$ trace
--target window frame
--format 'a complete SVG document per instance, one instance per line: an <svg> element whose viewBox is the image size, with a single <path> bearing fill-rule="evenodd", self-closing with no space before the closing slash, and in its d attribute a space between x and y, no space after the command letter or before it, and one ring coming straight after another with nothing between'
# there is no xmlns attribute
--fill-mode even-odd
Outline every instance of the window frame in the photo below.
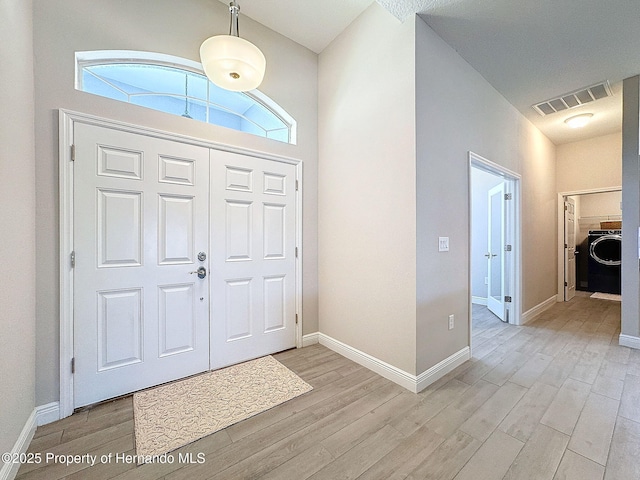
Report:
<svg viewBox="0 0 640 480"><path fill-rule="evenodd" d="M86 67L114 64L131 64L164 67L178 69L190 73L206 77L201 64L192 60L171 55L152 52L121 50L101 50L97 51L80 51L75 53L75 89L86 93L94 94L83 90L83 73ZM297 139L297 123L294 118L272 99L257 89L246 92L233 92L244 95L257 104L269 111L281 121L288 129L288 141L281 142L296 145ZM241 115L237 112L215 103L207 96L207 107L213 106L220 110L226 111L258 126L261 130L268 131L254 121ZM265 135L259 135L241 130L235 129L234 130L277 141L281 141ZM129 98L130 94L121 90L116 85L110 85L121 92ZM208 124L227 128L234 128L208 122L203 122ZM184 96L169 95L184 99ZM193 100L202 102L202 99L193 98ZM129 100L122 103L131 103ZM121 102L122 100L113 99Z"/></svg>

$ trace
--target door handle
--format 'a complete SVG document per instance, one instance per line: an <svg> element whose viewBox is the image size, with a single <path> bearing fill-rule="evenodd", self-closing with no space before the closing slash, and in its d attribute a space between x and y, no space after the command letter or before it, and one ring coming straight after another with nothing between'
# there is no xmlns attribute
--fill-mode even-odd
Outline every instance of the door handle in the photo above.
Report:
<svg viewBox="0 0 640 480"><path fill-rule="evenodd" d="M205 267L201 266L195 271L189 272L189 274L197 274L200 279L204 279L206 276L207 272Z"/></svg>

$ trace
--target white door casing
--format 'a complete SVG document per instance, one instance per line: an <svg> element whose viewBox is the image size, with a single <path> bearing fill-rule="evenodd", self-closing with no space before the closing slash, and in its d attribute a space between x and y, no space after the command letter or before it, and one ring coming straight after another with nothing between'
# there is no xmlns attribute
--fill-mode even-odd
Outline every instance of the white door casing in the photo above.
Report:
<svg viewBox="0 0 640 480"><path fill-rule="evenodd" d="M576 249L575 226L575 201L569 197L565 197L564 206L564 252L565 280L564 297L565 301L569 301L575 296L576 286Z"/></svg>
<svg viewBox="0 0 640 480"><path fill-rule="evenodd" d="M211 369L247 360L296 346L296 312L295 289L296 265L296 168L292 165L265 160L235 153L211 150L211 219L212 262L211 283Z"/></svg>
<svg viewBox="0 0 640 480"><path fill-rule="evenodd" d="M209 149L91 125L77 124L74 133L75 154L74 171L74 248L75 252L74 319L74 351L75 365L74 406L78 407L207 370L209 365L209 309L208 278L201 279L192 272L208 264L197 259L199 251L208 252Z"/></svg>
<svg viewBox="0 0 640 480"><path fill-rule="evenodd" d="M504 300L505 292L505 280L504 276L505 256L505 186L503 182L489 190L488 195L488 251L486 255L488 260L488 286L487 305L488 309L502 320L505 318L505 304Z"/></svg>

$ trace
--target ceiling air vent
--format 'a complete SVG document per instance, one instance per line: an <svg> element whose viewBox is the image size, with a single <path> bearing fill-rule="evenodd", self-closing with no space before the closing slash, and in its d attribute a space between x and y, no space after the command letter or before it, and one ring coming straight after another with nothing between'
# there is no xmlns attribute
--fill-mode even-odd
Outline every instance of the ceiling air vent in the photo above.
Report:
<svg viewBox="0 0 640 480"><path fill-rule="evenodd" d="M611 96L612 92L608 80L604 82L585 88L533 105L533 107L540 115L544 116L561 111L570 109L603 98Z"/></svg>

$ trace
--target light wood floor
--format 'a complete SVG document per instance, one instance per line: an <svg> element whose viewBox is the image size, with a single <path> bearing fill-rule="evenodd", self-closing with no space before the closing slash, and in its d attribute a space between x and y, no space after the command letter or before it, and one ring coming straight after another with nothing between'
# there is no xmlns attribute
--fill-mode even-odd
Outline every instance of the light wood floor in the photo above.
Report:
<svg viewBox="0 0 640 480"><path fill-rule="evenodd" d="M640 479L640 351L617 346L621 304L580 295L570 302L557 304L524 328L503 324L482 309L477 309L473 339L474 358L421 393L413 394L319 345L277 354L278 359L315 387L312 392L173 452L176 459L173 464L148 464L141 466L113 462L89 467L86 463L22 465L18 479L287 479L420 479L633 480ZM119 452L134 454L132 403L127 397L92 408L55 423L38 428L29 451L43 454L114 455ZM180 464L177 454L203 454L204 463Z"/></svg>

